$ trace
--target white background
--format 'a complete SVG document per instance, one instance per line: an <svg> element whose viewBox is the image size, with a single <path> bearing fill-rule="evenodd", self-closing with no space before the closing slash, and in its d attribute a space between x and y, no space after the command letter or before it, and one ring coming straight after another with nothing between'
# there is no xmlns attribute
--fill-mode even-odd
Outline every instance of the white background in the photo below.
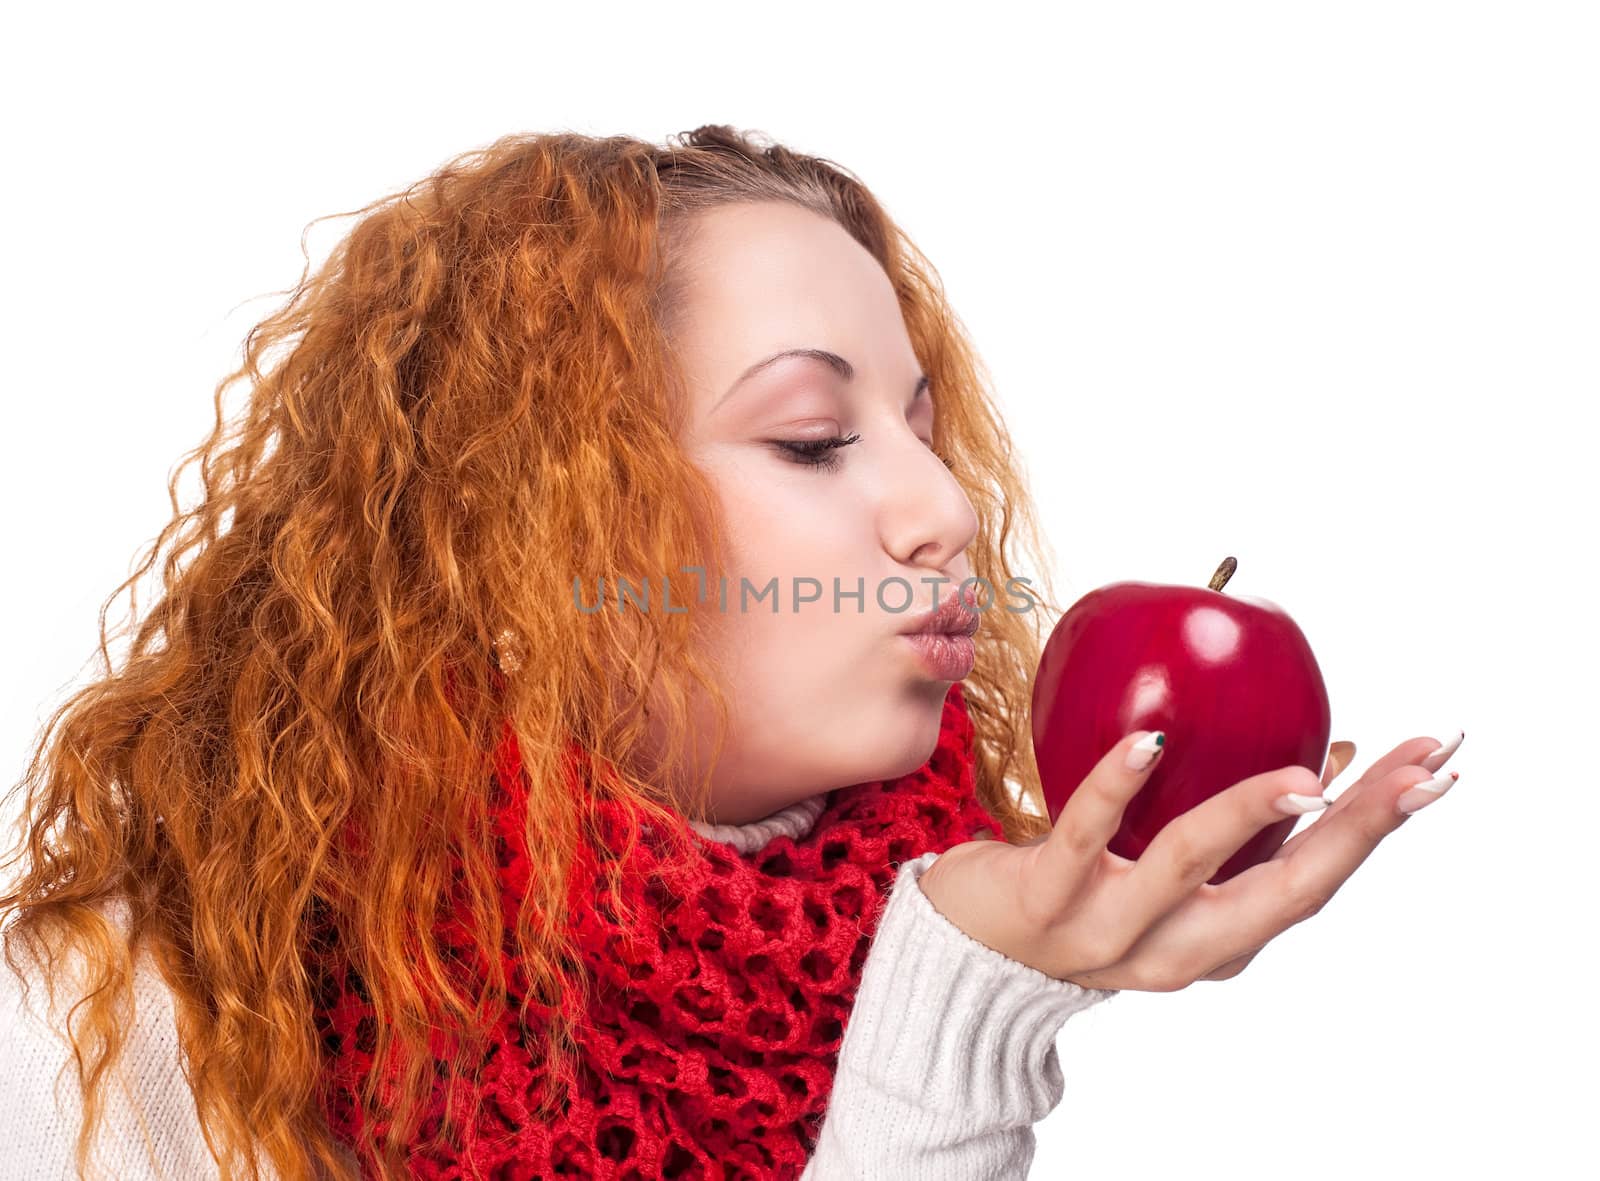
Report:
<svg viewBox="0 0 1600 1181"><path fill-rule="evenodd" d="M1120 578L1201 585L1228 553L1241 563L1229 590L1280 602L1311 637L1334 699L1334 734L1360 746L1337 790L1398 741L1465 728L1458 787L1387 840L1319 915L1275 940L1240 978L1165 994L1125 993L1063 1027L1064 1103L1039 1125L1034 1177L1214 1178L1594 1175L1595 1039L1595 762L1595 399L1600 383L1600 38L1593 4L1348 2L1332 4L598 6L584 17L537 5L32 6L7 18L5 69L4 539L10 672L0 733L10 786L46 714L93 665L99 607L168 517L167 475L211 427L213 386L236 362L244 334L299 277L305 224L411 183L450 156L514 130L571 130L657 139L711 121L760 130L858 172L933 260L991 368L1040 500L1063 601ZM350 225L335 220L311 233L314 262Z"/></svg>

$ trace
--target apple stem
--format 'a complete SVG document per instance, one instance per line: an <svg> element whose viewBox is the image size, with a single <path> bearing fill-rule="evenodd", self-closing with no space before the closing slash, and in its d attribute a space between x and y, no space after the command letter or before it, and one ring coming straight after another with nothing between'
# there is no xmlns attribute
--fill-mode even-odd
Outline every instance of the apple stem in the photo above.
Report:
<svg viewBox="0 0 1600 1181"><path fill-rule="evenodd" d="M1220 564L1213 575L1209 583L1209 589L1220 592L1232 576L1237 567L1237 560L1232 556L1228 556Z"/></svg>

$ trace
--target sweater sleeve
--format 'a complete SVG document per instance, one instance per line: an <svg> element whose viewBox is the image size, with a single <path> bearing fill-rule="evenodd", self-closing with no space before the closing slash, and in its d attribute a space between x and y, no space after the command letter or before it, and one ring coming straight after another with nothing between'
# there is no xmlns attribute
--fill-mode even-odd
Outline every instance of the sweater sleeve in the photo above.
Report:
<svg viewBox="0 0 1600 1181"><path fill-rule="evenodd" d="M158 970L141 954L135 968L133 1017L127 1030L124 1053L103 1091L103 1114L92 1145L88 1175L130 1181L201 1181L221 1175L201 1132L192 1092L181 1068L173 998ZM15 971L0 957L0 1144L0 1181L76 1181L74 1158L83 1105L74 1054L66 1038L66 1016L81 994L75 971L64 973L53 1005L41 968L24 953L26 996ZM81 1027L82 1009L74 1017L74 1027ZM263 1176L273 1176L268 1162Z"/></svg>
<svg viewBox="0 0 1600 1181"><path fill-rule="evenodd" d="M1058 1104L1065 1088L1054 1039L1069 1016L1114 995L1117 990L1089 989L1051 977L974 940L937 910L917 882L939 854L931 852L901 865L866 959L856 1001L846 1025L827 1111L801 1181L940 1181L1015 1181L1026 1176L1036 1147L1032 1126Z"/></svg>

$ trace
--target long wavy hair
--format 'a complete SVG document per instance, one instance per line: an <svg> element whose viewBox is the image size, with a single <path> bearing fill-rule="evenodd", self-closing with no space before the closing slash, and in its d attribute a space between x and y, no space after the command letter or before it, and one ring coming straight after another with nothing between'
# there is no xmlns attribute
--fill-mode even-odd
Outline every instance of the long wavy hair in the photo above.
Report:
<svg viewBox="0 0 1600 1181"><path fill-rule="evenodd" d="M486 976L463 982L428 935L447 895L464 900L463 921L486 950L506 946L484 804L488 750L509 730L532 785L524 829L537 875L511 933L532 993L550 995L581 970L562 917L579 842L592 838L593 793L563 791L562 756L571 745L627 771L609 790L666 827L683 815L662 774L682 750L691 695L708 692L725 728L728 705L695 642L695 613L574 611L573 579L641 578L694 565L722 577L721 527L714 490L680 447L687 389L671 347L678 255L692 240L695 215L733 202L789 201L843 225L885 268L939 407L934 445L970 498L981 526L969 552L974 572L998 588L1017 576L1034 609L989 611L965 692L977 735L977 795L1013 842L1048 831L1026 709L1049 612L1051 562L986 373L934 270L859 179L839 165L724 125L706 125L657 145L626 136L515 133L453 158L422 181L361 208L349 234L245 338L242 364L215 388L216 427L171 475L173 515L138 568L101 607L98 677L54 711L32 751L16 838L3 864L23 869L0 901L7 963L42 952L52 989L64 956L87 964L81 1017L71 1034L85 1111L76 1149L80 1171L91 1150L104 1080L121 1049L135 954L149 952L171 990L197 1112L225 1178L258 1177L264 1156L284 1179L354 1176L352 1155L329 1132L318 1097L317 977L304 952L330 920L377 1013L375 1059L410 1062L384 1106L392 1130L377 1150L385 1178L405 1175L401 1154L433 1082L429 1030L443 1018L458 1031L456 1073L469 1076L481 1035L514 998L494 953ZM141 621L133 592L128 653L113 669L105 610L169 549L159 598ZM554 1072L575 1048L571 1023L558 1013L537 1046ZM647 689L653 686L675 742L653 753L645 739ZM205 488L197 508L178 508L177 481L198 458ZM245 379L249 395L240 421L224 420L223 393ZM697 816L709 797L709 775L688 797ZM375 1077L362 1104L380 1103Z"/></svg>

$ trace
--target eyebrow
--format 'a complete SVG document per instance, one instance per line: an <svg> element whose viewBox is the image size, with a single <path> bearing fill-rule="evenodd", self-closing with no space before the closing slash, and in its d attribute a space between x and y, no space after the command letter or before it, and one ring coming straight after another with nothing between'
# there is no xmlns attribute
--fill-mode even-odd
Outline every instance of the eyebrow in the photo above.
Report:
<svg viewBox="0 0 1600 1181"><path fill-rule="evenodd" d="M791 357L801 357L823 362L831 368L846 382L852 380L855 374L855 368L847 359L831 351L818 348L803 347L782 350L754 363L742 372L713 406L713 410L736 391L747 380L776 362ZM930 385L930 378L925 374L920 374L913 388L913 399Z"/></svg>

